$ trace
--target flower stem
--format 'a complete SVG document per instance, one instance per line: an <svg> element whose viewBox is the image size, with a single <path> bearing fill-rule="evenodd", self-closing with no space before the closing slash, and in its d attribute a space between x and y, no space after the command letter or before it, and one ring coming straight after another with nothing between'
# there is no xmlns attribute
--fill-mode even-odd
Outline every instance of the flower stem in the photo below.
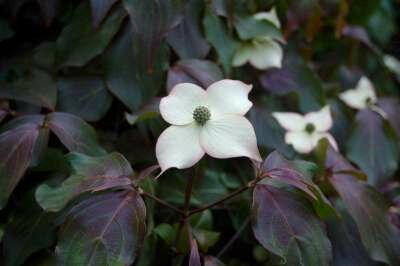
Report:
<svg viewBox="0 0 400 266"><path fill-rule="evenodd" d="M153 200L161 205L162 205L171 209L183 215L184 214L183 210L180 209L159 198L154 195L143 191L141 194L144 196Z"/></svg>
<svg viewBox="0 0 400 266"><path fill-rule="evenodd" d="M216 201L206 205L193 210L189 211L187 215L189 217L194 214L209 209L226 201L242 193L255 186L257 183L258 182L266 176L263 175L261 175L255 179L245 186L242 187L228 194L222 198Z"/></svg>

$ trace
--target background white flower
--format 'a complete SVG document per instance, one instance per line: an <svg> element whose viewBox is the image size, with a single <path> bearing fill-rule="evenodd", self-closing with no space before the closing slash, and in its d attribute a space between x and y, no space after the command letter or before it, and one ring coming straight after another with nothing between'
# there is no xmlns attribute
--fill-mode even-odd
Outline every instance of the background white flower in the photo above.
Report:
<svg viewBox="0 0 400 266"><path fill-rule="evenodd" d="M282 65L283 54L283 50L279 43L272 38L268 36L259 36L248 42L242 43L236 52L234 56L232 64L237 67L250 63L254 67L261 70L267 69L272 67L276 67L280 68ZM262 12L258 13L253 16L256 20L266 20L273 24L275 27L280 28L280 23L274 7L268 12Z"/></svg>
<svg viewBox="0 0 400 266"><path fill-rule="evenodd" d="M248 157L258 161L262 161L258 150L256 136L252 125L244 116L253 105L248 99L248 94L251 90L252 86L239 81L231 80L222 80L212 84L205 90L195 84L187 83L182 83L175 86L167 97L163 98L160 103L160 111L163 118L172 125L161 134L156 145L156 155L162 172L173 167L180 169L191 167L202 158L205 153L215 158Z"/></svg>
<svg viewBox="0 0 400 266"><path fill-rule="evenodd" d="M309 153L315 148L321 139L326 138L332 146L333 148L338 149L337 144L332 135L327 132L332 126L333 122L329 106L326 106L319 111L306 113L304 116L300 114L291 112L275 112L273 115L280 125L287 130L285 137L285 142L292 145L295 150L300 153Z"/></svg>
<svg viewBox="0 0 400 266"><path fill-rule="evenodd" d="M377 99L374 87L370 80L366 76L361 77L356 86L356 88L348 90L340 94L339 98L343 101L349 106L356 109L363 109L367 107L376 103Z"/></svg>

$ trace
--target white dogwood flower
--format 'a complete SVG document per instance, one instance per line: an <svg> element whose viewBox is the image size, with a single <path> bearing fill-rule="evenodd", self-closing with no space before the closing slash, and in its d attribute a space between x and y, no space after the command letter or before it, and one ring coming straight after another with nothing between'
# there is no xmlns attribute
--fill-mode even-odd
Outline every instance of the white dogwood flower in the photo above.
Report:
<svg viewBox="0 0 400 266"><path fill-rule="evenodd" d="M260 70L269 69L267 68L276 67L280 68L282 65L283 54L283 50L278 42L272 38L268 36L259 36L247 42L242 43L239 47L234 56L232 64L236 67L244 65L247 63L249 63L254 67ZM274 7L268 12L262 12L258 13L253 16L256 20L265 20L273 24L276 28L280 29L280 23Z"/></svg>
<svg viewBox="0 0 400 266"><path fill-rule="evenodd" d="M380 107L376 105L378 100L376 95L374 86L371 82L366 76L361 77L356 86L356 88L348 90L340 94L339 98L349 106L356 109L360 109L369 108L385 118L388 116Z"/></svg>
<svg viewBox="0 0 400 266"><path fill-rule="evenodd" d="M339 98L349 106L356 109L363 109L369 106L373 105L377 102L377 98L374 87L370 80L366 77L361 77L356 86L356 88L348 90L340 94Z"/></svg>
<svg viewBox="0 0 400 266"><path fill-rule="evenodd" d="M317 112L310 112L304 115L291 112L275 112L273 115L280 125L287 130L285 137L285 142L292 145L297 152L305 154L311 152L317 145L320 139L326 138L332 146L337 150L337 144L332 135L328 131L332 126L333 122L329 106L326 106Z"/></svg>
<svg viewBox="0 0 400 266"><path fill-rule="evenodd" d="M262 161L258 150L256 137L253 126L244 116L253 105L247 98L252 86L236 80L222 80L212 84L205 90L195 84L187 83L182 83L175 86L167 97L162 98L160 105L160 112L164 120L171 124L160 136L156 145L156 155L163 174L165 170L174 167L180 169L191 167L199 161L205 153L216 158L247 157L258 161Z"/></svg>

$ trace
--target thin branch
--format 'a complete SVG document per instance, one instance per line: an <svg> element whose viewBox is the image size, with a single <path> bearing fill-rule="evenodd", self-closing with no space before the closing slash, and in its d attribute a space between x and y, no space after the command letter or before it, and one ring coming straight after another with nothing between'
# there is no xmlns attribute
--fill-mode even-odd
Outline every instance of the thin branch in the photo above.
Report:
<svg viewBox="0 0 400 266"><path fill-rule="evenodd" d="M149 193L143 191L141 194L144 196L149 198L164 206L169 208L181 214L182 215L184 215L184 211L180 209L157 197L156 196Z"/></svg>
<svg viewBox="0 0 400 266"><path fill-rule="evenodd" d="M214 202L198 208L190 211L188 213L188 217L196 213L201 212L205 210L209 209L226 201L244 192L253 187L261 180L268 175L264 174L263 174L258 177L245 186L242 187L232 192L220 199Z"/></svg>
<svg viewBox="0 0 400 266"><path fill-rule="evenodd" d="M233 244L240 236L241 234L248 225L249 224L251 220L251 216L249 216L243 223L237 231L232 237L218 253L216 256L218 258L220 258Z"/></svg>

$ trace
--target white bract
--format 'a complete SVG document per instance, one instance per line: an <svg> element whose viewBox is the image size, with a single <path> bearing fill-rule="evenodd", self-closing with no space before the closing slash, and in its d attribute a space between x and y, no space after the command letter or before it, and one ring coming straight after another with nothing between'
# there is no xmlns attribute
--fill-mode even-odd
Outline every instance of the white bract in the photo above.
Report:
<svg viewBox="0 0 400 266"><path fill-rule="evenodd" d="M395 74L400 77L400 61L395 57L391 55L384 55L383 58L384 63L387 68L392 72Z"/></svg>
<svg viewBox="0 0 400 266"><path fill-rule="evenodd" d="M338 149L337 144L332 135L327 132L332 126L333 122L329 106L326 106L317 112L310 112L304 115L291 112L275 112L273 115L280 125L287 130L285 137L285 142L293 146L296 151L303 154L311 152L317 145L320 139L326 138L333 148Z"/></svg>
<svg viewBox="0 0 400 266"><path fill-rule="evenodd" d="M374 87L370 80L366 77L362 77L357 83L356 88L348 90L340 94L339 98L343 101L349 106L356 109L363 109L369 106L374 105L377 101L377 99Z"/></svg>
<svg viewBox="0 0 400 266"><path fill-rule="evenodd" d="M248 99L248 95L251 90L252 86L236 80L222 80L212 84L205 90L195 84L187 83L182 83L175 86L167 97L162 98L160 105L160 112L164 120L171 124L160 136L156 145L156 155L163 174L165 170L175 167L179 169L188 168L197 163L206 153L215 158L247 157L258 161L262 161L258 150L256 136L252 125L244 116L253 105Z"/></svg>
<svg viewBox="0 0 400 266"><path fill-rule="evenodd" d="M339 98L349 106L356 109L360 109L369 108L379 114L384 118L387 117L386 113L379 107L376 104L378 99L377 98L374 87L370 80L366 77L361 77L356 86L356 88L348 90L340 94Z"/></svg>
<svg viewBox="0 0 400 266"><path fill-rule="evenodd" d="M241 66L250 63L254 67L261 70L267 69L272 67L276 67L280 68L282 66L283 52L281 47L278 42L268 36L260 36L255 38L249 42L242 43L236 52L234 56L233 62L233 66ZM276 12L275 8L272 8L270 12L263 12L255 14L254 17L257 20L264 20L268 21L274 25L275 27L280 28L280 23L278 18Z"/></svg>

